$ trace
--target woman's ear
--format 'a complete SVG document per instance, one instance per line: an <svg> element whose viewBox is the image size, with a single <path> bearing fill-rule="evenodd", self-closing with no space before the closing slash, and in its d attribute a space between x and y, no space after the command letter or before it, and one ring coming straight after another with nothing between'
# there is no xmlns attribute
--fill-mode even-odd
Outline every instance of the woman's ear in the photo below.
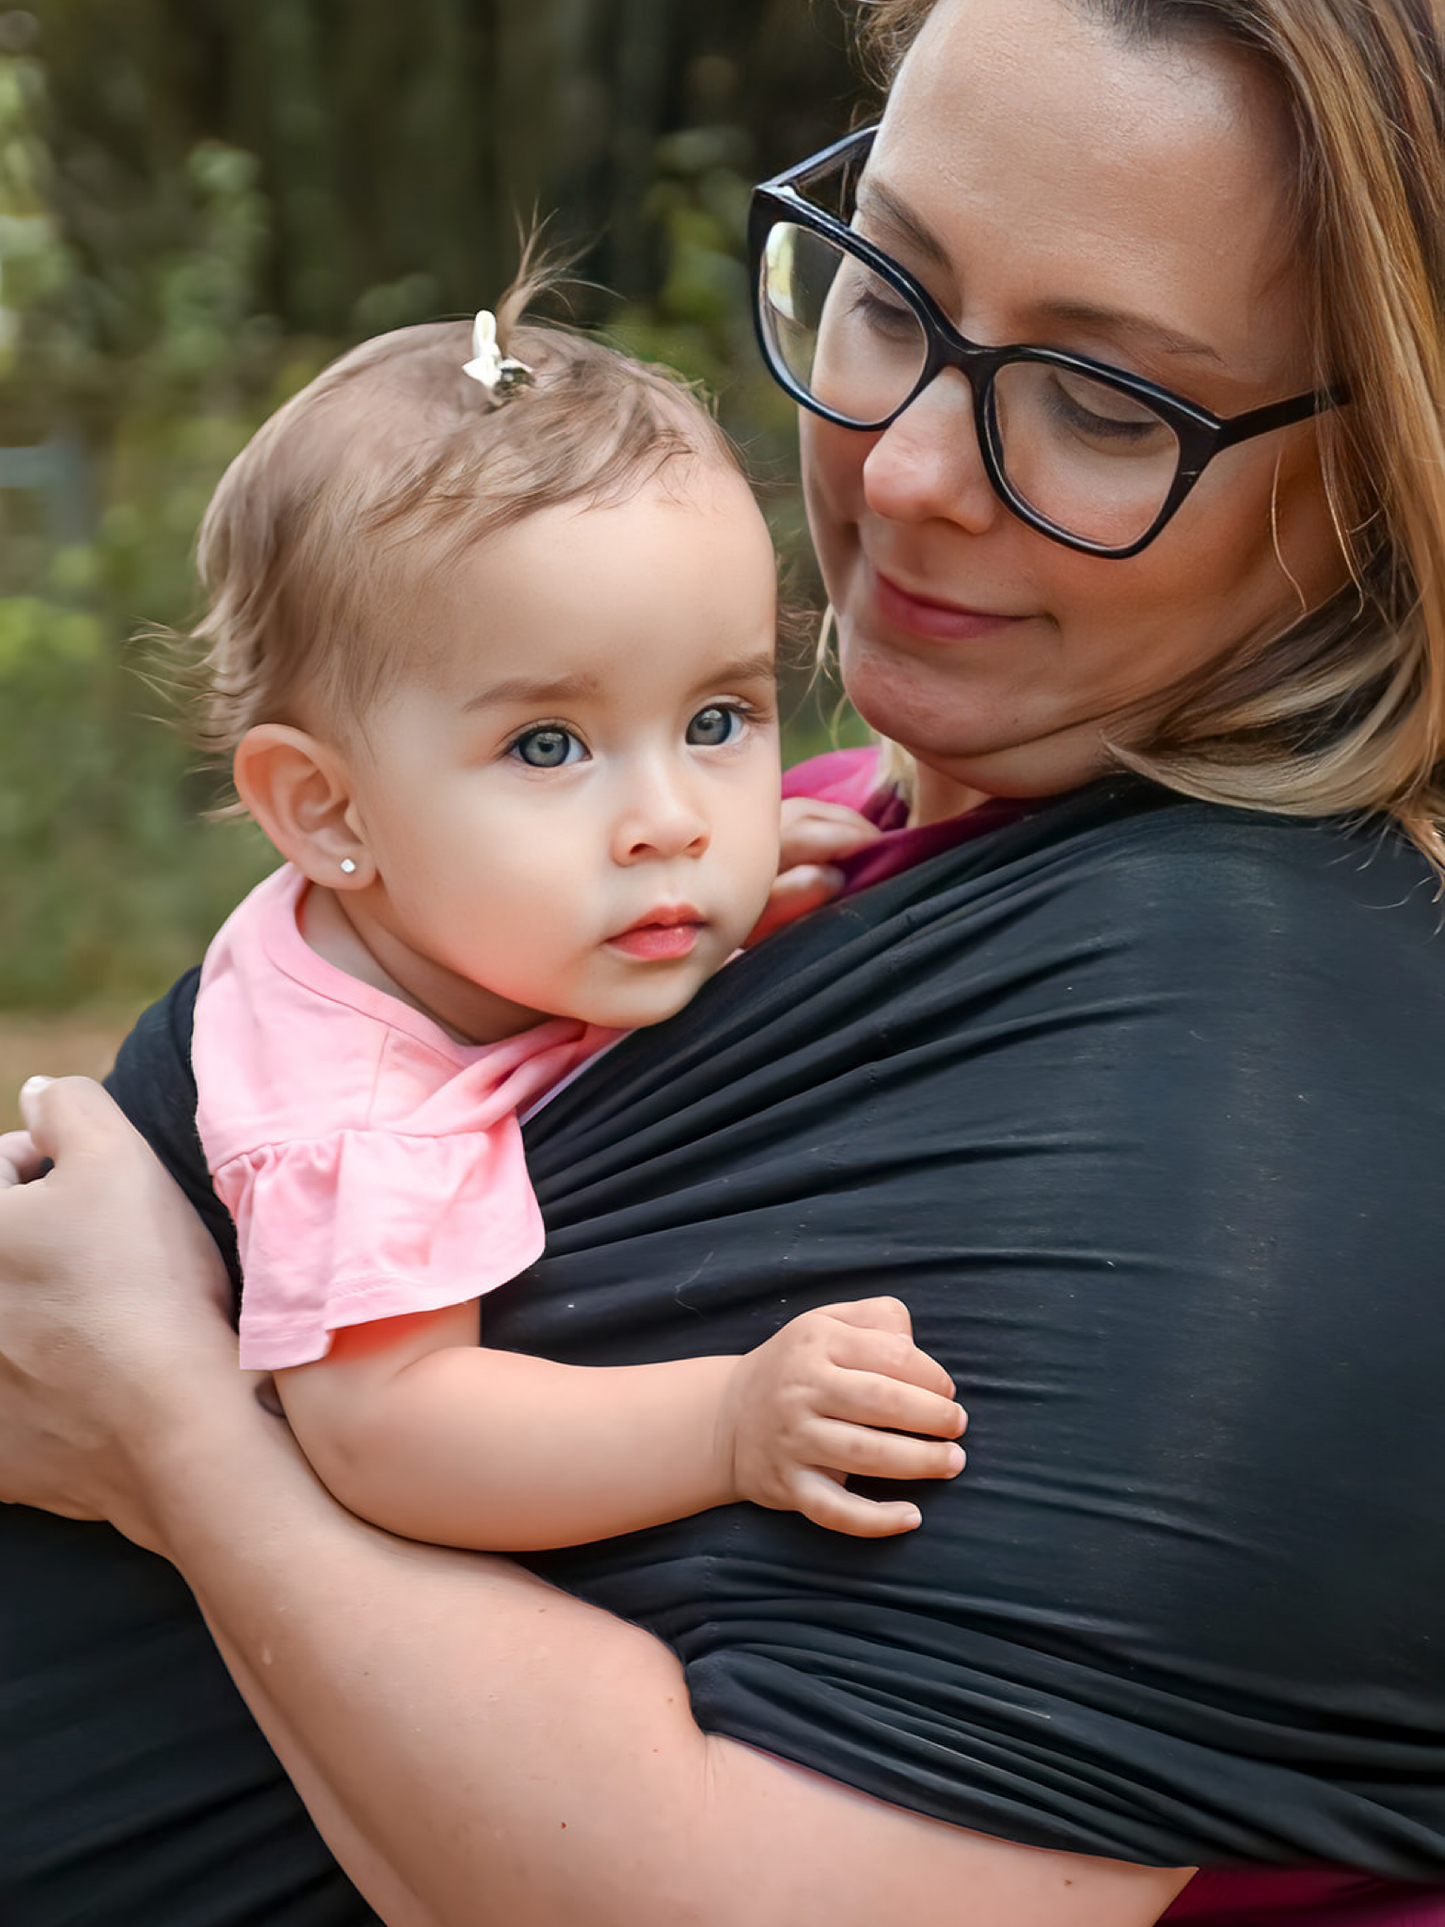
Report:
<svg viewBox="0 0 1445 1927"><path fill-rule="evenodd" d="M375 866L357 829L354 791L345 758L332 746L290 725L267 723L248 729L235 750L233 768L235 786L243 804L282 856L314 882L336 890L363 888L376 881Z"/></svg>

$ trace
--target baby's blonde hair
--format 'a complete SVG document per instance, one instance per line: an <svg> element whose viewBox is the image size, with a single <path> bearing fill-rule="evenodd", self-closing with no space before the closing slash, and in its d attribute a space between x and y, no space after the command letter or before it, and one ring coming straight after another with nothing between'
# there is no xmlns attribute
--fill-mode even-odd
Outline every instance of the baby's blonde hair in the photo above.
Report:
<svg viewBox="0 0 1445 1927"><path fill-rule="evenodd" d="M412 612L420 585L473 544L546 508L576 502L605 504L625 500L675 463L736 461L725 435L682 380L569 330L519 320L540 279L526 276L507 293L497 311L499 345L535 370L535 385L501 406L463 369L471 354L471 323L459 321L409 327L363 342L327 368L268 420L222 476L199 532L198 566L208 605L190 637L198 658L195 732L204 749L225 755L258 722L296 721L303 698L308 717L341 734L409 668L426 646Z"/></svg>

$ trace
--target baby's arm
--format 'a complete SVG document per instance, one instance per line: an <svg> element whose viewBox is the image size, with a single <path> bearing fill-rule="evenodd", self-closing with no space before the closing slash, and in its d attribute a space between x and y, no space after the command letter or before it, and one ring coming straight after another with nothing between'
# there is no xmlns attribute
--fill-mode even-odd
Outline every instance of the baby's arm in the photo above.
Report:
<svg viewBox="0 0 1445 1927"><path fill-rule="evenodd" d="M921 1516L911 1502L875 1502L843 1487L848 1473L901 1479L950 1478L963 1466L956 1440L966 1422L946 1372L912 1343L907 1311L894 1300L882 1299L804 1313L751 1354L625 1367L585 1368L479 1347L477 1303L338 1330L327 1358L276 1374L280 1397L300 1443L324 1483L349 1509L404 1537L505 1552L567 1546L636 1530L742 1499L802 1512L820 1524L859 1536L884 1536L916 1527Z"/></svg>

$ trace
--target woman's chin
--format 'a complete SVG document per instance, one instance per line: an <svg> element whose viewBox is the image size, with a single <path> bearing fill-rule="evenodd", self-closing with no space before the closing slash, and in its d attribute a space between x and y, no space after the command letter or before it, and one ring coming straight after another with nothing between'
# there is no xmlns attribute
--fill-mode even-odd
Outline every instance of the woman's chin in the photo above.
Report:
<svg viewBox="0 0 1445 1927"><path fill-rule="evenodd" d="M1060 794L1092 780L1110 766L1098 721L1079 723L1020 713L1018 698L980 686L971 691L961 678L916 673L911 666L878 659L865 647L845 667L844 682L851 703L871 729L908 752L944 785L984 796L1022 799Z"/></svg>
<svg viewBox="0 0 1445 1927"><path fill-rule="evenodd" d="M956 669L901 655L873 639L861 637L840 650L841 677L850 703L871 729L932 764L950 765L979 758L994 758L1019 746L1021 726L1016 703L1010 705L985 675L968 676Z"/></svg>

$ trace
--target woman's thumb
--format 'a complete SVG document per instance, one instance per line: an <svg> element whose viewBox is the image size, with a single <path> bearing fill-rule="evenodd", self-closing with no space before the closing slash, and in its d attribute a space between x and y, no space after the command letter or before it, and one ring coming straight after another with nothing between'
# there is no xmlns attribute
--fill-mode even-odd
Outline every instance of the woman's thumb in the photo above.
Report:
<svg viewBox="0 0 1445 1927"><path fill-rule="evenodd" d="M84 1077L53 1078L37 1075L27 1080L20 1090L20 1111L36 1147L48 1158L58 1161L68 1153L91 1148L125 1127L121 1113L99 1083Z"/></svg>

